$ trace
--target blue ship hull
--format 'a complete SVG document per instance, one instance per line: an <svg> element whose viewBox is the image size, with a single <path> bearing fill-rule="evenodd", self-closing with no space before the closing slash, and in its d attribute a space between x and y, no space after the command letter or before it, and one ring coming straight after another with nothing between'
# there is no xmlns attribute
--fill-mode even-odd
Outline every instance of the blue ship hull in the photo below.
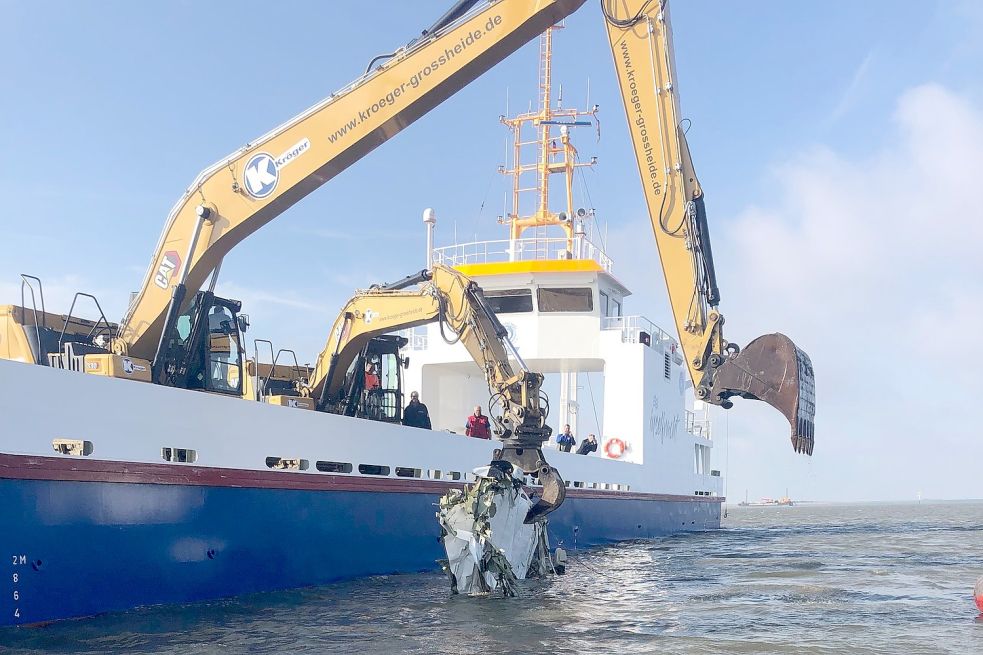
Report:
<svg viewBox="0 0 983 655"><path fill-rule="evenodd" d="M24 479L0 479L0 521L5 571L0 584L0 626L38 623L156 604L181 603L325 583L367 575L434 570L442 553L434 507L443 489L428 488L417 492L311 490L175 484ZM720 498L693 499L610 493L577 495L574 489L562 507L550 517L550 542L584 547L622 540L651 538L681 531L716 529L720 524Z"/></svg>

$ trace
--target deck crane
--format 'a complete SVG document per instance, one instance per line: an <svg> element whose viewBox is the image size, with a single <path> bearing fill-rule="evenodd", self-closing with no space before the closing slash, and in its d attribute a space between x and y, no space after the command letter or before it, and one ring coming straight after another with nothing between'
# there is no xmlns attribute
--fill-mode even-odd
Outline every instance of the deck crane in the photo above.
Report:
<svg viewBox="0 0 983 655"><path fill-rule="evenodd" d="M149 379L156 383L240 396L243 386L241 332L245 327L238 302L216 297L213 290L223 258L235 245L383 143L531 39L580 8L587 0L461 0L420 36L394 52L373 60L365 73L349 85L201 172L170 212L141 286L119 326L61 316L23 305L0 308L0 357L40 364L56 363L88 373ZM809 357L782 334L763 335L742 350L725 339L703 197L681 126L667 0L600 0L601 7L682 349L699 398L728 408L734 396L762 400L779 410L790 421L793 449L811 454L814 441L814 375Z"/></svg>

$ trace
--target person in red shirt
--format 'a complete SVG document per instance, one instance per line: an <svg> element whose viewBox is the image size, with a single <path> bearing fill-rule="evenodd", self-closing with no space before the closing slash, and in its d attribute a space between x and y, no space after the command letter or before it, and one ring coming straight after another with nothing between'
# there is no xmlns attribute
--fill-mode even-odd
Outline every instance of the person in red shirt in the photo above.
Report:
<svg viewBox="0 0 983 655"><path fill-rule="evenodd" d="M377 368L375 364L366 362L365 371L364 386L365 390L371 390L379 388L381 386Z"/></svg>
<svg viewBox="0 0 983 655"><path fill-rule="evenodd" d="M490 439L491 435L490 424L488 418L482 414L480 406L476 406L472 415L468 417L465 433L468 436L483 439Z"/></svg>

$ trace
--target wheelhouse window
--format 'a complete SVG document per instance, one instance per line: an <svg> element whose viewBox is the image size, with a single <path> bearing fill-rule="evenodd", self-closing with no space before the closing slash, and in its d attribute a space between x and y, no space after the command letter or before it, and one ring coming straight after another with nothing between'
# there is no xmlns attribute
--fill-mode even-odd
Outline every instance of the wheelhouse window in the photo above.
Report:
<svg viewBox="0 0 983 655"><path fill-rule="evenodd" d="M492 290L484 291L484 297L490 309L497 314L524 313L533 311L532 292L528 289L510 289L506 290Z"/></svg>
<svg viewBox="0 0 983 655"><path fill-rule="evenodd" d="M593 294L591 288L538 288L537 295L540 312L586 312L593 311Z"/></svg>
<svg viewBox="0 0 983 655"><path fill-rule="evenodd" d="M603 291L599 291L600 308L602 317L622 317L622 307L620 299Z"/></svg>

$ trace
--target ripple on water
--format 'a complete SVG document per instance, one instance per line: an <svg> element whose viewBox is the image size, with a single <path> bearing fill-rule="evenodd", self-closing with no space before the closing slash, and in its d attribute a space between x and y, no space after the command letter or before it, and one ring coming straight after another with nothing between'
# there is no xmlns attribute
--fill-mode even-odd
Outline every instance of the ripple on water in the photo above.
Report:
<svg viewBox="0 0 983 655"><path fill-rule="evenodd" d="M688 655L692 653L983 653L983 622L977 621L970 588L983 569L983 503L803 506L791 508L731 508L724 529L571 552L568 574L545 582L523 582L521 599L450 597L442 573L383 576L321 587L186 606L144 609L30 630L0 630L0 653L156 653L177 655L223 653L509 653L651 653Z"/></svg>

